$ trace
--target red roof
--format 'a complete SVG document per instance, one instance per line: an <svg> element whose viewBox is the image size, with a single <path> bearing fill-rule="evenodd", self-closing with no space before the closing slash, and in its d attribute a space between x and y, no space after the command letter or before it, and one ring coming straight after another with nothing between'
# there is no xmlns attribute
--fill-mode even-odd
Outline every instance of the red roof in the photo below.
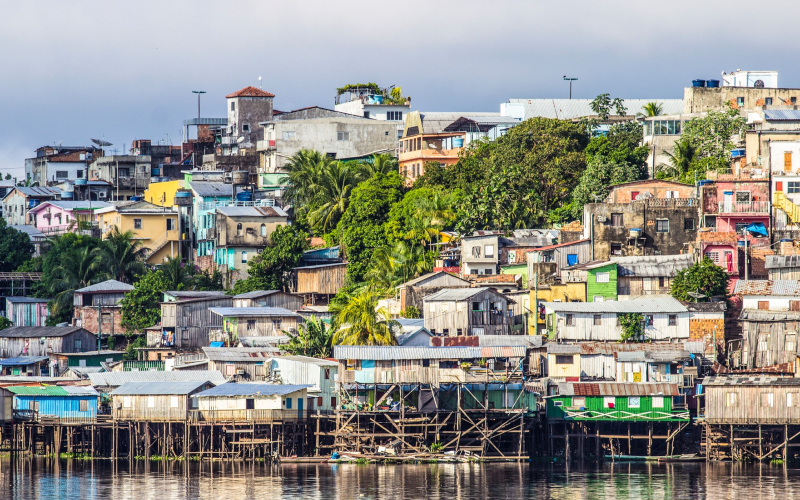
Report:
<svg viewBox="0 0 800 500"><path fill-rule="evenodd" d="M275 95L252 86L247 86L247 87L226 96L226 98L249 97L275 97Z"/></svg>
<svg viewBox="0 0 800 500"><path fill-rule="evenodd" d="M592 240L588 239L581 239L583 240L578 240L570 242L553 245L537 248L529 251L534 252L545 251L568 246L588 242Z"/></svg>

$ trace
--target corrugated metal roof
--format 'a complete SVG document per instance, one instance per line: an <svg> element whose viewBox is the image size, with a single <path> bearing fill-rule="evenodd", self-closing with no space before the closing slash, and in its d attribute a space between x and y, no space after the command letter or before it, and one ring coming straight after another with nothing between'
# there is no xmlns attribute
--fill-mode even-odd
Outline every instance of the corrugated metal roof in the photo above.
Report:
<svg viewBox="0 0 800 500"><path fill-rule="evenodd" d="M215 307L208 309L213 313L225 317L301 317L298 314L287 309L279 307Z"/></svg>
<svg viewBox="0 0 800 500"><path fill-rule="evenodd" d="M206 380L196 380L192 381L153 382L128 382L120 386L111 393L113 395L186 395L190 394L209 382Z"/></svg>
<svg viewBox="0 0 800 500"><path fill-rule="evenodd" d="M38 386L10 386L5 388L16 395L35 396L51 396L55 397L72 396L98 396L97 390L90 386L63 386L42 385Z"/></svg>
<svg viewBox="0 0 800 500"><path fill-rule="evenodd" d="M657 298L639 298L631 300L617 301L591 302L548 302L544 304L547 309L558 312L597 313L673 313L688 312L687 308L674 298L668 297L659 297Z"/></svg>
<svg viewBox="0 0 800 500"><path fill-rule="evenodd" d="M646 359L644 351L632 351L628 352L618 352L615 356L618 362L644 362Z"/></svg>
<svg viewBox="0 0 800 500"><path fill-rule="evenodd" d="M747 309L743 309L738 318L741 322L743 320L761 322L784 321L800 321L800 312L794 311L776 311Z"/></svg>
<svg viewBox="0 0 800 500"><path fill-rule="evenodd" d="M61 192L61 190L57 188L39 187L16 187L16 190L23 194L27 196L35 197L40 196L49 197L59 195Z"/></svg>
<svg viewBox="0 0 800 500"><path fill-rule="evenodd" d="M736 283L734 290L734 294L739 295L757 295L796 296L800 296L800 280L743 280L739 279Z"/></svg>
<svg viewBox="0 0 800 500"><path fill-rule="evenodd" d="M15 297L5 297L8 302L15 303L46 303L51 299L41 299L30 297L19 297L13 296Z"/></svg>
<svg viewBox="0 0 800 500"><path fill-rule="evenodd" d="M232 184L228 184L221 182L197 181L190 181L189 186L195 193L196 195L204 197L215 197L232 198L233 194L233 189Z"/></svg>
<svg viewBox="0 0 800 500"><path fill-rule="evenodd" d="M215 211L229 217L245 216L260 217L286 217L287 215L285 211L278 207L218 207Z"/></svg>
<svg viewBox="0 0 800 500"><path fill-rule="evenodd" d="M203 352L208 359L214 361L262 361L280 354L279 348L260 347L246 348L248 347L236 348L231 348L221 347L217 348L211 347L203 347Z"/></svg>
<svg viewBox="0 0 800 500"><path fill-rule="evenodd" d="M760 376L741 376L731 375L729 376L715 376L707 377L703 380L702 385L707 386L738 386L742 385L761 386L795 386L800 385L800 378L790 377Z"/></svg>
<svg viewBox="0 0 800 500"><path fill-rule="evenodd" d="M464 282L465 286L469 287L470 282L461 278L457 276L451 275L443 271L438 271L436 272L428 273L406 282L399 286L412 286L416 284L434 277L438 275L444 275L451 276Z"/></svg>
<svg viewBox="0 0 800 500"><path fill-rule="evenodd" d="M339 345L334 347L334 358L341 360L349 359L368 360L386 360L403 359L407 360L428 359L470 359L483 358L524 357L526 349L522 346L504 346L468 347L436 347L414 346L410 347L396 346L347 346Z"/></svg>
<svg viewBox="0 0 800 500"><path fill-rule="evenodd" d="M443 133L447 127L460 118L482 117L484 119L498 119L502 116L500 113L482 112L425 112L419 111L422 122L422 128L421 132L428 134L435 133Z"/></svg>
<svg viewBox="0 0 800 500"><path fill-rule="evenodd" d="M0 360L0 366L25 366L38 363L49 360L49 356L22 356L18 357L14 357Z"/></svg>
<svg viewBox="0 0 800 500"><path fill-rule="evenodd" d="M790 109L764 109L764 116L767 121L800 121L800 110Z"/></svg>
<svg viewBox="0 0 800 500"><path fill-rule="evenodd" d="M583 244L592 241L589 239L583 239L574 241L541 247L531 251L536 252L547 251L559 248L562 248L570 246L579 244Z"/></svg>
<svg viewBox="0 0 800 500"><path fill-rule="evenodd" d="M30 225L9 225L8 227L12 228L18 231L28 234L30 238L45 238L44 233L35 227Z"/></svg>
<svg viewBox="0 0 800 500"><path fill-rule="evenodd" d="M239 340L243 347L247 348L258 347L276 347L276 346L289 343L291 339L287 336L260 336L258 337L239 337Z"/></svg>
<svg viewBox="0 0 800 500"><path fill-rule="evenodd" d="M49 337L61 337L84 329L80 327L58 327L36 326L17 326L7 328L0 331L0 338L26 338Z"/></svg>
<svg viewBox="0 0 800 500"><path fill-rule="evenodd" d="M135 289L132 285L128 284L112 279L113 280L108 280L76 290L74 291L77 293L100 292L125 292Z"/></svg>
<svg viewBox="0 0 800 500"><path fill-rule="evenodd" d="M522 346L528 348L538 348L542 346L542 335L482 335L478 336L477 335L479 346Z"/></svg>
<svg viewBox="0 0 800 500"><path fill-rule="evenodd" d="M311 385L288 385L255 383L226 383L200 393L196 397L215 397L248 396L281 396L312 387Z"/></svg>
<svg viewBox="0 0 800 500"><path fill-rule="evenodd" d="M765 269L788 268L795 268L800 267L800 255L767 255L765 261Z"/></svg>
<svg viewBox="0 0 800 500"><path fill-rule="evenodd" d="M668 363L680 361L685 361L690 359L690 353L685 350L674 350L670 351L666 351L646 352L646 356L649 361L657 363Z"/></svg>
<svg viewBox="0 0 800 500"><path fill-rule="evenodd" d="M37 212L48 205L52 205L65 210L85 209L88 210L91 206L91 209L97 209L106 208L112 206L110 203L99 201L76 201L55 200L51 201L45 202L29 210L32 212Z"/></svg>
<svg viewBox="0 0 800 500"><path fill-rule="evenodd" d="M727 305L723 300L718 302L688 302L684 303L685 307L691 312L713 312L724 313L727 309Z"/></svg>
<svg viewBox="0 0 800 500"><path fill-rule="evenodd" d="M277 293L285 293L278 290L257 290L236 295L232 298L241 299L258 298L270 295Z"/></svg>
<svg viewBox="0 0 800 500"><path fill-rule="evenodd" d="M165 291L164 294L175 298L182 299L207 298L216 297L230 297L223 291Z"/></svg>
<svg viewBox="0 0 800 500"><path fill-rule="evenodd" d="M500 295L499 293L488 287L478 287L474 288L446 288L427 296L422 300L425 302L452 301L463 301L488 290L492 290L495 294Z"/></svg>
<svg viewBox="0 0 800 500"><path fill-rule="evenodd" d="M288 360L298 362L313 364L319 366L336 367L338 366L338 362L326 359L316 358L306 356L298 355L282 355L280 356L274 356L273 359L276 360Z"/></svg>
<svg viewBox="0 0 800 500"><path fill-rule="evenodd" d="M120 386L126 383L133 382L169 382L194 381L209 381L216 384L225 382L225 378L220 371L216 370L163 371L136 371L90 373L89 378L93 386Z"/></svg>
<svg viewBox="0 0 800 500"><path fill-rule="evenodd" d="M567 120L598 115L591 108L592 99L509 99L509 103L521 103L525 105L524 120L536 117L541 117ZM650 102L658 102L662 107L663 115L672 115L684 113L683 99L623 99L628 115L632 116L642 111L645 105Z"/></svg>
<svg viewBox="0 0 800 500"><path fill-rule="evenodd" d="M705 341L688 341L683 343L684 349L690 353L697 354L704 354L705 350Z"/></svg>
<svg viewBox="0 0 800 500"><path fill-rule="evenodd" d="M581 354L581 346L576 344L565 344L547 343L547 354Z"/></svg>
<svg viewBox="0 0 800 500"><path fill-rule="evenodd" d="M684 254L680 255L639 256L629 257L611 257L611 261L617 263L617 270L618 276L662 277L667 277L674 276L681 270L691 267L694 263L694 258L692 254Z"/></svg>
<svg viewBox="0 0 800 500"><path fill-rule="evenodd" d="M338 262L336 263L324 264L318 265L306 266L296 267L292 269L297 270L306 270L322 268L326 267L341 266L345 265L345 266L349 263L345 262Z"/></svg>
<svg viewBox="0 0 800 500"><path fill-rule="evenodd" d="M678 396L679 394L677 385L668 383L637 383L607 382L605 383L559 383L559 396L649 396L653 395L674 396Z"/></svg>

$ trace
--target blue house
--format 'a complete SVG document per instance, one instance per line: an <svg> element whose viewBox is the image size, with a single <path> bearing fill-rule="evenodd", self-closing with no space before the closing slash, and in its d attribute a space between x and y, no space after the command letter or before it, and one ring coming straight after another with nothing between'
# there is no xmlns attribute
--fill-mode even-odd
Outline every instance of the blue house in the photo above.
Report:
<svg viewBox="0 0 800 500"><path fill-rule="evenodd" d="M216 208L228 206L233 203L233 190L232 185L221 182L197 181L192 181L188 183L193 193L193 220L197 245L197 257L208 256L213 256L215 252L213 232L209 235L209 230L214 228Z"/></svg>
<svg viewBox="0 0 800 500"><path fill-rule="evenodd" d="M91 386L50 386L40 385L38 386L14 386L6 387L14 396L13 407L16 415L37 420L42 417L48 417L69 420L88 420L95 419L97 415L99 393Z"/></svg>

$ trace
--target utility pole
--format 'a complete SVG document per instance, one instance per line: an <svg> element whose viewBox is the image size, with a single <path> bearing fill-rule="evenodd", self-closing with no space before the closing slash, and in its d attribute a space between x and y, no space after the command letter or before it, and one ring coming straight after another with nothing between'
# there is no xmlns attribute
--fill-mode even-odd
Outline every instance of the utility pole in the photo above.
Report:
<svg viewBox="0 0 800 500"><path fill-rule="evenodd" d="M101 305L97 305L98 315L98 340L97 347L98 355L101 350L101 341L102 333L101 335L102 327L102 318Z"/></svg>
<svg viewBox="0 0 800 500"><path fill-rule="evenodd" d="M578 78L571 78L564 75L562 80L569 81L569 98L571 101L572 97L572 82L578 80Z"/></svg>
<svg viewBox="0 0 800 500"><path fill-rule="evenodd" d="M206 93L206 91L193 91L191 92L197 94L198 100L198 120L199 120L201 116L200 100L202 94Z"/></svg>

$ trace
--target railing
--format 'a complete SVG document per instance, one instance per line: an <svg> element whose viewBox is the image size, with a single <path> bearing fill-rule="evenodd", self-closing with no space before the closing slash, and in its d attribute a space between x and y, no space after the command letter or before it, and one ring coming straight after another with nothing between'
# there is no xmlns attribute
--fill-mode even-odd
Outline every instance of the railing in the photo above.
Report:
<svg viewBox="0 0 800 500"><path fill-rule="evenodd" d="M188 413L188 420L196 422L242 422L244 421L257 423L261 422L290 421L305 420L305 410L289 410L253 409L243 410L190 410Z"/></svg>
<svg viewBox="0 0 800 500"><path fill-rule="evenodd" d="M680 386L684 385L684 374L671 374L655 373L652 379L656 382L669 383L674 383Z"/></svg>
<svg viewBox="0 0 800 500"><path fill-rule="evenodd" d="M123 371L165 371L165 361L125 361L123 364Z"/></svg>
<svg viewBox="0 0 800 500"><path fill-rule="evenodd" d="M674 208L696 206L700 203L697 198L649 198L645 200L648 207L657 208Z"/></svg>
<svg viewBox="0 0 800 500"><path fill-rule="evenodd" d="M647 290L637 289L635 294L630 287L619 287L618 291L618 295L633 295L637 296L644 295L664 295L669 294L671 290L670 287L660 287L655 289Z"/></svg>
<svg viewBox="0 0 800 500"><path fill-rule="evenodd" d="M275 207L275 199L267 199L252 201L217 201L203 202L198 204L198 210L212 210L221 207Z"/></svg>
<svg viewBox="0 0 800 500"><path fill-rule="evenodd" d="M720 181L747 180L752 179L767 179L767 173L766 169L728 169L722 169L715 171L708 171L706 175L707 179L711 180ZM779 173L783 173L782 169Z"/></svg>
<svg viewBox="0 0 800 500"><path fill-rule="evenodd" d="M746 214L761 213L766 214L770 214L770 201L764 201L740 202L726 201L718 202L719 214L740 214L738 213Z"/></svg>
<svg viewBox="0 0 800 500"><path fill-rule="evenodd" d="M177 367L205 360L207 359L204 354L183 354L175 357L174 360L174 366Z"/></svg>

